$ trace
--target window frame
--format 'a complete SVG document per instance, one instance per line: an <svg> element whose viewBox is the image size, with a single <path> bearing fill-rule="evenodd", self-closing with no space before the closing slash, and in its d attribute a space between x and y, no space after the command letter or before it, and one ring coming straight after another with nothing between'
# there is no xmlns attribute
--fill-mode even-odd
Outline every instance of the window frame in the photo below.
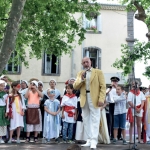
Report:
<svg viewBox="0 0 150 150"><path fill-rule="evenodd" d="M6 74L15 75L20 75L22 70L21 64L18 64L17 67L19 71L8 71L8 64L9 64L8 62L5 66L4 70L8 73ZM11 55L10 57L10 59L13 54L13 60L15 56L14 57L15 54L15 52L14 54L15 50ZM14 66L14 65L13 61L12 64L12 70ZM18 59L19 61L19 58Z"/></svg>
<svg viewBox="0 0 150 150"><path fill-rule="evenodd" d="M101 59L102 61L101 56L102 52L101 54L101 49L97 47L86 47L84 48L83 49L83 56L85 57L89 57L90 59L89 55L90 57L90 51L95 50L97 51L97 68L99 69L103 68L102 67ZM88 56L87 54L88 52Z"/></svg>
<svg viewBox="0 0 150 150"><path fill-rule="evenodd" d="M95 19L96 17L96 29L97 27L96 31L95 31L91 29L92 30L87 30L86 27L86 16L83 12L83 27L86 31L86 33L97 34L101 34L102 32L102 20L101 16L103 16L101 14L97 15L98 14L91 14L91 17L92 15Z"/></svg>
<svg viewBox="0 0 150 150"><path fill-rule="evenodd" d="M43 51L42 64L42 76L60 76L61 70L61 66L60 68L61 64L61 58L58 58L57 56L58 62L58 67L57 65L58 69L58 73L57 74L55 73L45 73L45 71L46 67L45 69L46 65L45 67L46 61L46 55L48 55L44 52Z"/></svg>

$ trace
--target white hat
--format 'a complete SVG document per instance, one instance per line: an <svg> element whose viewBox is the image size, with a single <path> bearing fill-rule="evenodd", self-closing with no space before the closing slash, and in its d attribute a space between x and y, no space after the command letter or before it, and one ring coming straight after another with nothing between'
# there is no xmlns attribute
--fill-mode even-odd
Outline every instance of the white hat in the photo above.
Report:
<svg viewBox="0 0 150 150"><path fill-rule="evenodd" d="M0 84L5 84L6 87L7 83L3 80L0 80Z"/></svg>
<svg viewBox="0 0 150 150"><path fill-rule="evenodd" d="M69 84L71 80L74 80L75 82L76 78L70 78L68 82Z"/></svg>
<svg viewBox="0 0 150 150"><path fill-rule="evenodd" d="M74 80L75 80L77 79L73 77L69 79L69 81Z"/></svg>
<svg viewBox="0 0 150 150"><path fill-rule="evenodd" d="M28 82L26 80L22 80L21 82L25 82L28 87Z"/></svg>
<svg viewBox="0 0 150 150"><path fill-rule="evenodd" d="M57 83L55 79L52 79L48 82L50 83L52 81L56 82L54 83L57 84Z"/></svg>
<svg viewBox="0 0 150 150"><path fill-rule="evenodd" d="M5 77L5 75L1 75L0 78L1 79Z"/></svg>
<svg viewBox="0 0 150 150"><path fill-rule="evenodd" d="M41 81L39 81L37 82L42 84L43 87L43 82Z"/></svg>
<svg viewBox="0 0 150 150"><path fill-rule="evenodd" d="M33 83L37 86L35 87L38 87L38 82L34 80L30 82Z"/></svg>

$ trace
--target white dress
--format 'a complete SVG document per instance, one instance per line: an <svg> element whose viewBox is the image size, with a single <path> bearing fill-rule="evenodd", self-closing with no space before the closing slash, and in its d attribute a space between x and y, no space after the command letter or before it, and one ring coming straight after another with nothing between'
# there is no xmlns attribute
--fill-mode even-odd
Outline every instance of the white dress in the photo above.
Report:
<svg viewBox="0 0 150 150"><path fill-rule="evenodd" d="M78 118L80 119L77 119L76 126L76 130L75 139L78 140L82 140L86 141L87 140L87 136L85 130L84 131L84 126L83 121L79 120L82 118ZM78 110L78 115L82 115L80 114L79 113L82 113L80 105L80 96L78 99L78 105L77 103Z"/></svg>
<svg viewBox="0 0 150 150"><path fill-rule="evenodd" d="M10 130L14 130L18 127L24 127L24 125L23 116L16 111L16 106L14 101L12 104L12 112L13 118L10 119ZM22 106L22 109L26 109L24 102L24 100L19 100L19 106ZM9 103L8 101L7 106L7 112L9 112L9 107L8 109Z"/></svg>

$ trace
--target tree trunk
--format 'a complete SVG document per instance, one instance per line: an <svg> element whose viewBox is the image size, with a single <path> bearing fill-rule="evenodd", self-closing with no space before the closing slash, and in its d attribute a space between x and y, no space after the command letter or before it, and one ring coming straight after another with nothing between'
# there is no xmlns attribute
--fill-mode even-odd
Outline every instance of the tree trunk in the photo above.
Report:
<svg viewBox="0 0 150 150"><path fill-rule="evenodd" d="M148 28L148 33L146 35L148 39L149 43L150 41L150 28Z"/></svg>
<svg viewBox="0 0 150 150"><path fill-rule="evenodd" d="M145 14L146 9L145 11L143 7L141 3L140 5L139 2L134 0L132 0L132 1L138 12L139 13L135 14L135 19L142 21L146 24L148 29L148 33L146 34L146 38L147 36L149 43L150 41L150 32L149 25L145 23L147 22L145 21L147 17L146 12Z"/></svg>
<svg viewBox="0 0 150 150"><path fill-rule="evenodd" d="M15 47L16 40L19 29L19 25L22 17L24 6L26 2L26 0L12 0L12 5L11 9L10 14L7 25L6 30L2 44L0 50L0 73L2 72L5 66L10 58L12 52L14 51Z"/></svg>

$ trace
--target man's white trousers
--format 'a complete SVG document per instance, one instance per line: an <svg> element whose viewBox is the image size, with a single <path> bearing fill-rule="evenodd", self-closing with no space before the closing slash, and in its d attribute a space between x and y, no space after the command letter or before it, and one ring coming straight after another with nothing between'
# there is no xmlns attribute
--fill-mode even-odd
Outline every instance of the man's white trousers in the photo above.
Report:
<svg viewBox="0 0 150 150"><path fill-rule="evenodd" d="M98 142L99 127L100 121L100 108L95 108L93 105L92 100L90 94L91 93L87 93L87 97L86 100L85 105L82 109L82 113L84 128L87 135L87 142L91 142L89 143L96 145Z"/></svg>

